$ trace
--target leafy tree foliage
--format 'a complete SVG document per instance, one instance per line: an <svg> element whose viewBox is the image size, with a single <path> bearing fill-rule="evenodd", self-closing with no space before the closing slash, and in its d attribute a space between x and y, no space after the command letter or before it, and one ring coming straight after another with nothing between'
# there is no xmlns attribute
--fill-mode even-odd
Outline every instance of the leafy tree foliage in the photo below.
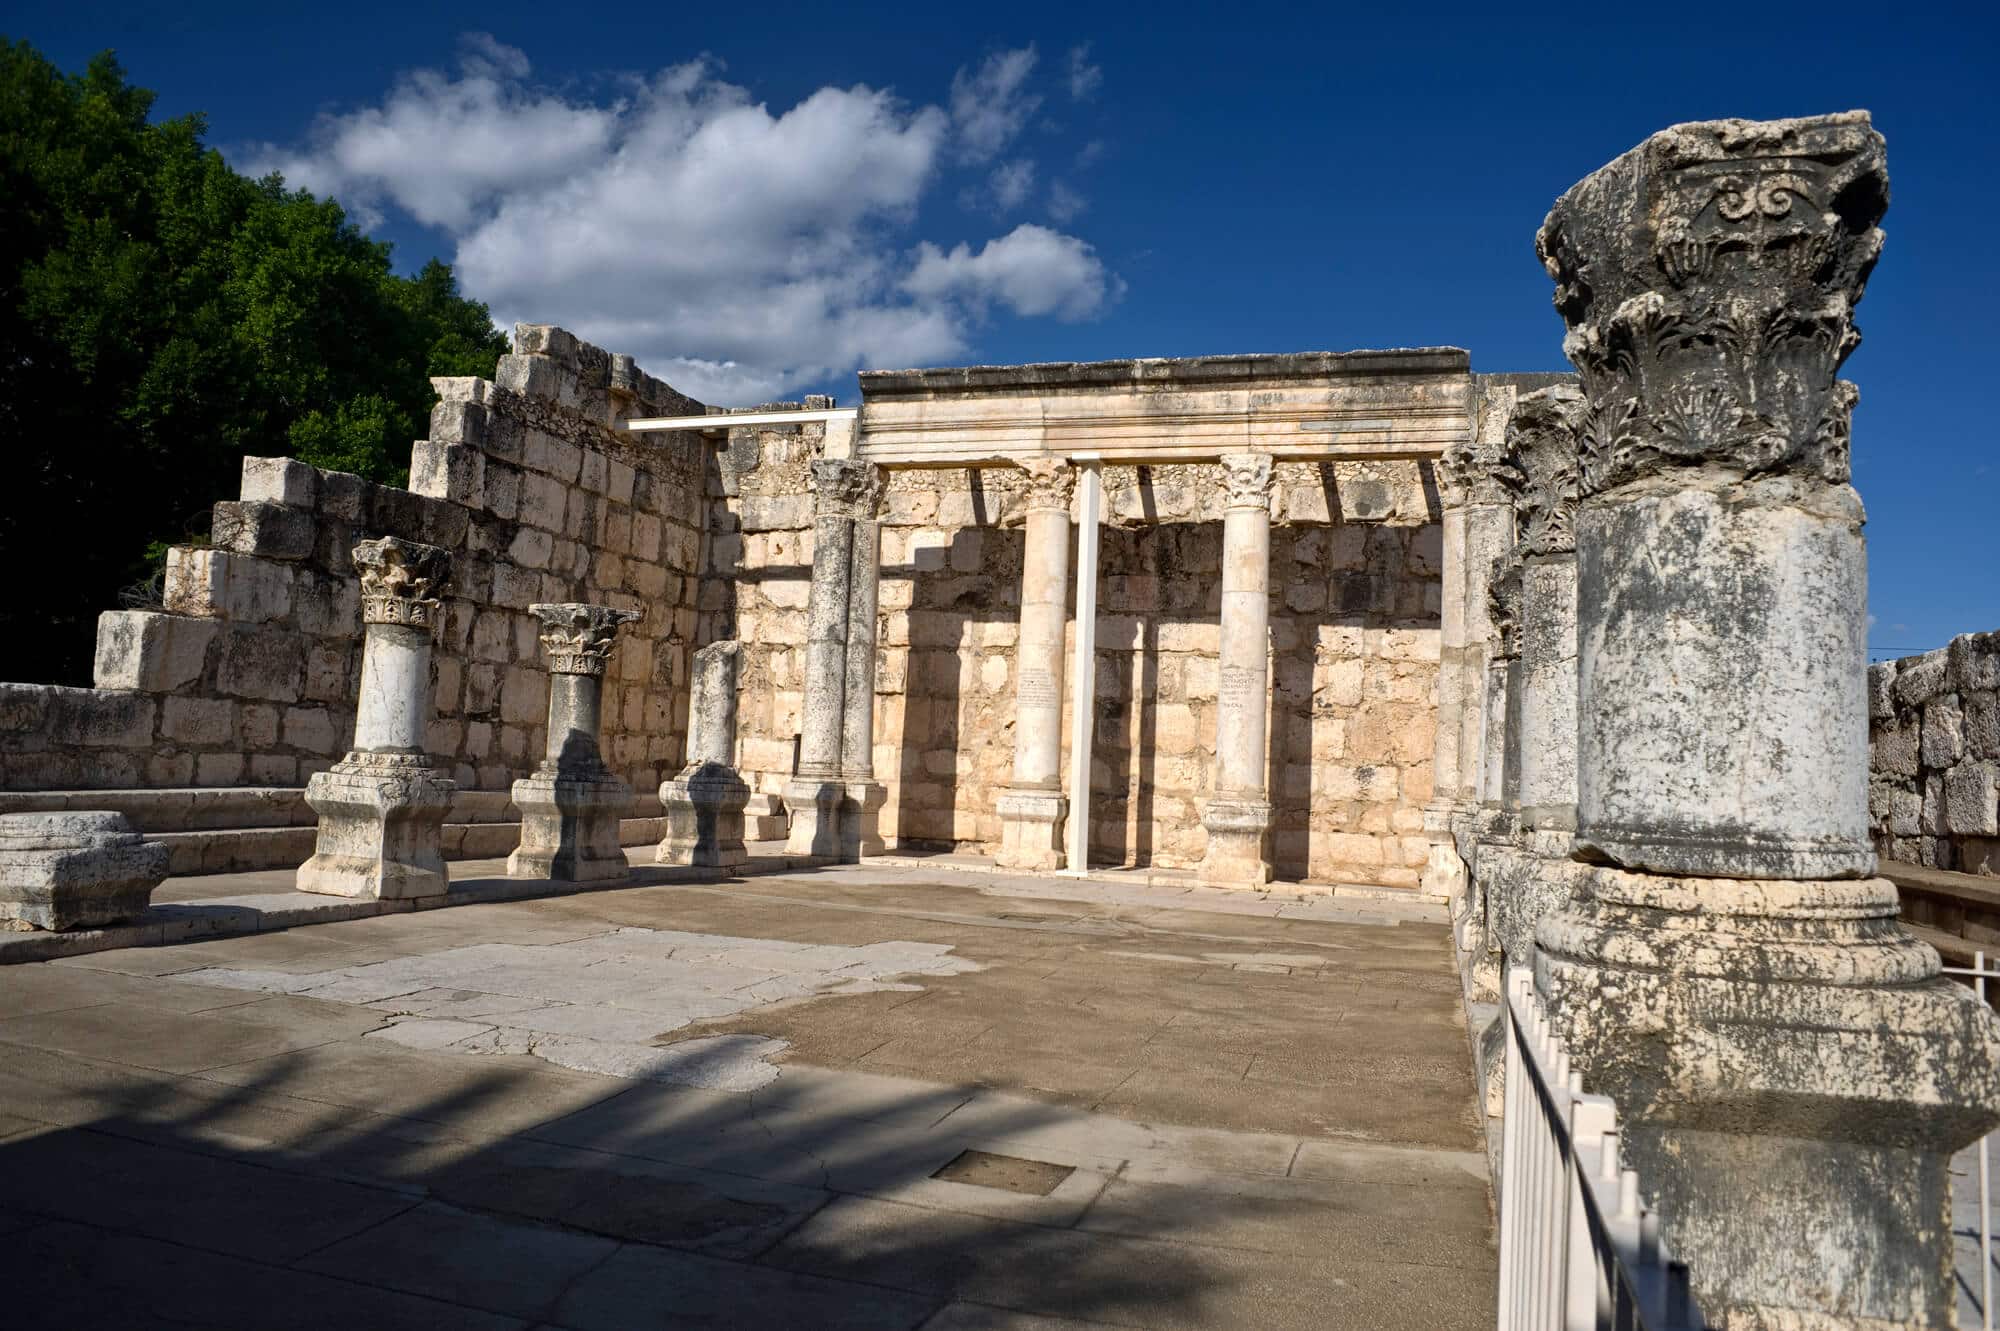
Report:
<svg viewBox="0 0 2000 1331"><path fill-rule="evenodd" d="M505 346L484 305L460 296L450 267L433 260L411 279L392 272L389 247L359 233L336 202L235 173L204 141L200 116L150 122L153 93L132 86L110 54L67 76L25 43L0 42L0 484L0 562L10 593L0 600L0 679L89 683L96 614L151 571L164 545L206 530L208 504L233 495L242 455L284 455L398 484L405 478L409 447L429 414L431 375L491 375Z"/></svg>

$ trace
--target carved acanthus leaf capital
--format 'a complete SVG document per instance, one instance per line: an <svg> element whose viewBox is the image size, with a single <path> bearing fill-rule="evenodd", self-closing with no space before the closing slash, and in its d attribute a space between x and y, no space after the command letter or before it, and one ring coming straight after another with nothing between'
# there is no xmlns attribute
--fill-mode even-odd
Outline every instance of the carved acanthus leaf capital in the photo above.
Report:
<svg viewBox="0 0 2000 1331"><path fill-rule="evenodd" d="M854 459L821 459L811 461L810 466L816 513L820 516L837 516L860 520L873 520L878 514L884 487L880 468L870 463Z"/></svg>
<svg viewBox="0 0 2000 1331"><path fill-rule="evenodd" d="M1024 510L1057 510L1068 513L1074 490L1076 469L1063 458L1045 456L1035 456L1018 460L1025 475L1023 494Z"/></svg>
<svg viewBox="0 0 2000 1331"><path fill-rule="evenodd" d="M1222 456L1220 461L1225 489L1225 508L1265 508L1269 506L1273 482L1273 460L1269 454L1248 453Z"/></svg>
<svg viewBox="0 0 2000 1331"><path fill-rule="evenodd" d="M542 622L540 641L549 658L551 673L603 676L618 630L622 625L642 619L641 612L583 603L536 603L529 610Z"/></svg>
<svg viewBox="0 0 2000 1331"><path fill-rule="evenodd" d="M1582 491L1587 496L1672 468L1717 465L1744 475L1787 472L1844 484L1849 477L1844 417L1853 400L1836 387L1836 371L1859 340L1852 316L1883 243L1877 224L1889 202L1884 146L1862 111L1805 119L1756 122L1733 120L1681 125L1661 132L1574 186L1555 204L1538 237L1538 251L1557 286L1554 302L1569 328L1564 349L1581 374L1589 408L1582 439Z"/></svg>
<svg viewBox="0 0 2000 1331"><path fill-rule="evenodd" d="M1580 434L1585 412L1582 392L1573 386L1559 385L1523 395L1517 402L1507 427L1507 455L1499 475L1514 493L1517 512L1517 552L1524 556L1572 553L1575 548L1574 519L1579 497L1579 462Z"/></svg>
<svg viewBox="0 0 2000 1331"><path fill-rule="evenodd" d="M441 616L442 595L449 587L452 560L449 552L439 547L391 537L362 541L353 548L352 559L360 576L363 623L398 625L435 630Z"/></svg>

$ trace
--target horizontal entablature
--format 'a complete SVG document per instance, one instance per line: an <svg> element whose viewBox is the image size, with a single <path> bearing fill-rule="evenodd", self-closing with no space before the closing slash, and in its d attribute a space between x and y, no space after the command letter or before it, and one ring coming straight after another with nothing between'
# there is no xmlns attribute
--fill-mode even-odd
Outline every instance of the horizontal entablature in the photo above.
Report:
<svg viewBox="0 0 2000 1331"><path fill-rule="evenodd" d="M856 443L856 455L887 467L992 465L1034 456L1092 454L1112 464L1202 462L1230 453L1256 451L1287 459L1405 459L1433 457L1470 436L1473 378L1468 372L1259 380L1227 386L1163 382L1109 385L1092 390L1024 390L1011 394L930 392L920 396L876 396L866 375Z"/></svg>

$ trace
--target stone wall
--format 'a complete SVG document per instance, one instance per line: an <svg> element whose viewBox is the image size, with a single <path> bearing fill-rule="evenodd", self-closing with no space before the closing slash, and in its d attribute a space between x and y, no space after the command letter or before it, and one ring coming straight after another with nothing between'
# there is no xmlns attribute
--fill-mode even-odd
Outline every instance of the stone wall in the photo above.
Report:
<svg viewBox="0 0 2000 1331"><path fill-rule="evenodd" d="M429 439L414 444L408 492L285 459L245 459L240 498L215 505L211 546L174 548L168 559L163 610L107 612L100 621L94 690L0 683L0 786L10 790L299 784L343 753L351 737L361 646L358 586L349 551L362 538L395 535L451 549L454 580L435 658L436 713L428 742L464 789L501 790L532 768L542 751L548 680L529 604L541 601L590 600L646 613L625 631L605 684L604 747L607 762L646 796L680 759L710 451L692 434L627 435L610 427L627 416L701 413L705 409L632 366L555 328L521 325L493 380L440 379Z"/></svg>
<svg viewBox="0 0 2000 1331"><path fill-rule="evenodd" d="M1441 550L1434 486L1418 463L1281 465L1273 542L1271 764L1274 863L1280 878L1415 885L1426 854L1421 812L1430 790ZM889 789L881 830L892 842L993 851L1001 838L995 798L1012 773L1014 670L1022 571L1021 472L993 469L891 472L883 501L875 774ZM1094 858L1111 863L1194 866L1206 842L1199 818L1213 779L1223 484L1215 466L1108 468L1100 566L1092 841ZM701 638L739 636L745 644L739 761L756 790L778 795L791 769L802 704L812 507L805 474L812 438L747 430L722 454L726 501L713 516Z"/></svg>
<svg viewBox="0 0 2000 1331"><path fill-rule="evenodd" d="M1946 648L1869 667L1871 830L1879 855L1900 862L1988 875L2000 874L2000 632L1957 636Z"/></svg>

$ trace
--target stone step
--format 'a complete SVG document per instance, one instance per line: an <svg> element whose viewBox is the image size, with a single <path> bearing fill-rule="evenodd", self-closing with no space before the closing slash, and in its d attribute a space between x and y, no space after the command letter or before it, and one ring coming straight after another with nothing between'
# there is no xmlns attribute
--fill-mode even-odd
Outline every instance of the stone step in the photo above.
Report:
<svg viewBox="0 0 2000 1331"><path fill-rule="evenodd" d="M148 838L166 845L170 852L170 876L189 876L297 866L314 852L315 827L306 827L248 827L148 833ZM443 854L447 860L499 858L508 855L519 844L519 822L447 822L442 829ZM620 844L627 847L655 844L664 837L664 817L636 817L620 820Z"/></svg>
<svg viewBox="0 0 2000 1331"><path fill-rule="evenodd" d="M206 787L116 790L0 792L0 813L109 810L122 813L147 835L214 830L311 828L316 820L301 787ZM518 813L512 808L508 791L460 790L454 794L448 822L469 824L518 823ZM644 819L662 817L663 811L655 791L635 794L631 817Z"/></svg>

